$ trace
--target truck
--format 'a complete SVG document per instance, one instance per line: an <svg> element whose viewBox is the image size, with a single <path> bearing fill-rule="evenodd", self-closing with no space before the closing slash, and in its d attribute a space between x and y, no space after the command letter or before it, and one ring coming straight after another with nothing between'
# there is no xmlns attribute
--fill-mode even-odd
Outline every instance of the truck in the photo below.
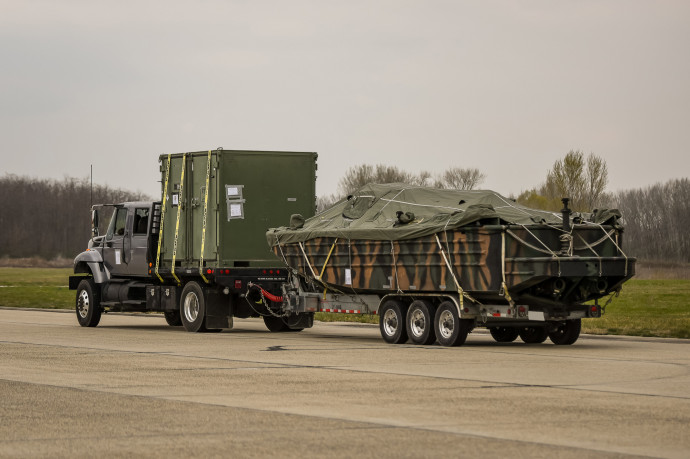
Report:
<svg viewBox="0 0 690 459"><path fill-rule="evenodd" d="M287 313L266 297L280 292L287 279L287 269L269 250L264 235L267 228L280 225L294 214L314 216L316 205L315 186L318 154L310 152L225 150L221 149L160 155L161 199L156 201L96 205L92 207L92 236L85 251L76 256L68 287L76 292L76 316L81 327L98 326L103 312L162 312L169 326L182 326L189 332L219 331L233 326L233 318L261 317L270 331L300 330L312 326L314 313ZM100 220L104 211L113 211L105 234L100 234Z"/></svg>
<svg viewBox="0 0 690 459"><path fill-rule="evenodd" d="M69 286L76 291L76 316L82 327L98 326L103 311L162 311L168 324L193 332L218 331L233 327L233 318L261 317L271 332L300 331L313 326L315 312L378 315L380 335L387 343L462 345L473 328L486 327L497 342L543 343L548 337L555 345L575 344L581 332L581 319L602 317L607 305L635 273L636 260L623 252L623 229L617 209L597 209L590 213L573 213L564 197L561 213L527 208L493 191L440 190L403 184L369 184L316 215L316 153L218 150L160 155L161 200L96 206L92 210L92 236L86 251L76 256ZM113 210L105 235L98 234L102 209Z"/></svg>

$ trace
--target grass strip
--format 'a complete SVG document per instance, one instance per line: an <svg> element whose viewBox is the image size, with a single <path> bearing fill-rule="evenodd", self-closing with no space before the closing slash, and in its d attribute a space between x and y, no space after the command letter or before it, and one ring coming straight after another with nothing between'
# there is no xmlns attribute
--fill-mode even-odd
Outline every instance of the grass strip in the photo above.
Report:
<svg viewBox="0 0 690 459"><path fill-rule="evenodd" d="M690 339L690 280L639 280L633 279L625 284L619 297L613 299L602 318L583 320L583 333L679 338ZM68 277L72 272L70 268L12 268L0 267L0 306L52 309L73 309L75 300L75 292L68 289ZM370 315L327 313L317 313L314 319L327 322L337 321L378 324L378 316Z"/></svg>

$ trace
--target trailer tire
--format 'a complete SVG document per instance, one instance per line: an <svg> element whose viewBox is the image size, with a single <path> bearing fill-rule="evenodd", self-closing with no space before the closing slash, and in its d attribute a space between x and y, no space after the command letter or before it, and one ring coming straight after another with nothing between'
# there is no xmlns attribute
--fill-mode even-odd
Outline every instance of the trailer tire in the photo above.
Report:
<svg viewBox="0 0 690 459"><path fill-rule="evenodd" d="M80 281L77 288L76 300L76 304L75 308L78 321L82 327L96 327L100 321L102 310L100 303L100 292L98 287L94 282L92 278L87 278Z"/></svg>
<svg viewBox="0 0 690 459"><path fill-rule="evenodd" d="M526 327L519 330L519 335L523 342L527 344L539 344L544 342L548 336L548 333L546 327Z"/></svg>
<svg viewBox="0 0 690 459"><path fill-rule="evenodd" d="M463 344L472 328L474 322L470 319L460 319L456 305L450 301L444 301L439 306L435 314L434 323L437 341L443 346L451 347L452 346L459 346Z"/></svg>
<svg viewBox="0 0 690 459"><path fill-rule="evenodd" d="M190 281L183 288L180 301L180 316L182 324L187 332L206 332L205 322L206 312L206 304L203 290L196 281Z"/></svg>
<svg viewBox="0 0 690 459"><path fill-rule="evenodd" d="M390 299L383 304L379 311L379 325L382 338L387 342L391 344L402 344L407 342L408 336L405 323L406 319L406 307L399 301L394 299Z"/></svg>
<svg viewBox="0 0 690 459"><path fill-rule="evenodd" d="M552 342L557 345L571 345L575 343L579 337L581 330L581 319L576 319L574 320L569 320L559 323L556 329L549 334L549 337Z"/></svg>
<svg viewBox="0 0 690 459"><path fill-rule="evenodd" d="M280 332L290 331L289 327L281 317L272 316L263 316L264 323L268 330L273 333Z"/></svg>
<svg viewBox="0 0 690 459"><path fill-rule="evenodd" d="M491 335L496 342L505 343L512 342L516 340L519 334L518 328L514 327L490 327L489 330Z"/></svg>
<svg viewBox="0 0 690 459"><path fill-rule="evenodd" d="M423 300L415 300L409 306L406 317L406 329L408 337L413 343L421 345L428 345L433 344L436 340L436 336L434 324L435 312L435 307L430 302Z"/></svg>
<svg viewBox="0 0 690 459"><path fill-rule="evenodd" d="M179 310L173 310L169 311L164 311L164 316L167 324L174 327L182 326L182 321L181 317L180 312Z"/></svg>

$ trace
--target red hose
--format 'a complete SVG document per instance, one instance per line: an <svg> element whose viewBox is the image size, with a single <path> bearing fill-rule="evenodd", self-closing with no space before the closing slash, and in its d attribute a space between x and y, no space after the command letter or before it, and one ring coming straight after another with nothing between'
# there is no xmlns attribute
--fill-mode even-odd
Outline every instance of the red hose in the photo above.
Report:
<svg viewBox="0 0 690 459"><path fill-rule="evenodd" d="M261 287L255 284L253 285L255 286L261 290L263 296L273 302L280 303L284 302L283 301L283 297L281 296L276 296L265 290Z"/></svg>

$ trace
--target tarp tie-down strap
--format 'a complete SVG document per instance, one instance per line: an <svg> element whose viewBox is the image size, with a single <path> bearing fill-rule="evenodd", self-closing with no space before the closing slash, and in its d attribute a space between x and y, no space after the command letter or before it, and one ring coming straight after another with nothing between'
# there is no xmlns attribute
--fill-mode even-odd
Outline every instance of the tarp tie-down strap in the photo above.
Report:
<svg viewBox="0 0 690 459"><path fill-rule="evenodd" d="M199 271L202 278L207 284L209 281L204 275L204 260L205 242L207 223L208 201L209 191L210 175L211 157L212 153L209 149L208 154L206 177L205 189L204 204L202 226L202 234L201 247L200 260Z"/></svg>
<svg viewBox="0 0 690 459"><path fill-rule="evenodd" d="M506 232L502 230L501 237L502 235L501 254L502 282L501 289L499 292L499 295L504 296L514 310L515 304L510 295L506 283L506 261L505 242L505 238Z"/></svg>
<svg viewBox="0 0 690 459"><path fill-rule="evenodd" d="M403 292L400 288L400 286L398 278L397 267L397 263L395 255L395 249L393 241L390 241L391 247L391 252L393 260L393 266L396 284L396 288L398 293L403 293Z"/></svg>
<svg viewBox="0 0 690 459"><path fill-rule="evenodd" d="M456 285L459 296L460 308L462 309L464 306L464 302L463 298L466 298L471 301L478 304L480 303L477 300L473 298L463 290L453 270L447 257L437 233L436 232L435 237L438 245L441 252L442 257Z"/></svg>
<svg viewBox="0 0 690 459"><path fill-rule="evenodd" d="M167 160L165 179L163 191L163 195L161 207L161 212L159 229L158 246L157 250L155 272L160 281L163 282L163 278L159 273L159 266L162 242L165 217L166 201L168 189L170 167L171 161L171 156L169 153Z"/></svg>
<svg viewBox="0 0 690 459"><path fill-rule="evenodd" d="M558 268L558 277L561 277L561 268L560 259L557 253L553 251L541 240L524 225L519 225L524 229L535 239L543 246L548 250L546 252L528 243L520 238L509 230L506 231L513 237L520 242L529 247L540 252L550 254L557 260Z"/></svg>
<svg viewBox="0 0 690 459"><path fill-rule="evenodd" d="M623 251L616 241L611 237L610 233L607 233L603 226L600 224L596 223L602 230L613 243L619 252L623 255L625 259L625 263L624 276L627 276L628 266L628 257Z"/></svg>
<svg viewBox="0 0 690 459"><path fill-rule="evenodd" d="M307 256L302 242L298 242L299 246L308 266L311 272L314 279L320 281L320 278L316 273L312 267L312 266Z"/></svg>
<svg viewBox="0 0 690 459"><path fill-rule="evenodd" d="M322 282L325 286L323 294L324 301L326 298L326 293L328 289L328 288L325 283L321 280L325 272L326 267L333 251L336 246L338 239L339 238L335 238L335 240L330 249L326 259L320 273L318 280Z"/></svg>
<svg viewBox="0 0 690 459"><path fill-rule="evenodd" d="M180 185L178 197L178 204L175 233L174 237L173 252L171 268L172 274L179 287L182 284L175 272L175 266L178 243L180 217L182 209L184 180L186 162L186 158L187 154L183 154L181 172Z"/></svg>
<svg viewBox="0 0 690 459"><path fill-rule="evenodd" d="M596 257L597 257L599 261L598 266L599 264L599 277L602 277L602 267L601 256L596 252L592 246L592 245L588 244L586 240L578 233L576 233L577 235L584 244L586 248L593 252Z"/></svg>

